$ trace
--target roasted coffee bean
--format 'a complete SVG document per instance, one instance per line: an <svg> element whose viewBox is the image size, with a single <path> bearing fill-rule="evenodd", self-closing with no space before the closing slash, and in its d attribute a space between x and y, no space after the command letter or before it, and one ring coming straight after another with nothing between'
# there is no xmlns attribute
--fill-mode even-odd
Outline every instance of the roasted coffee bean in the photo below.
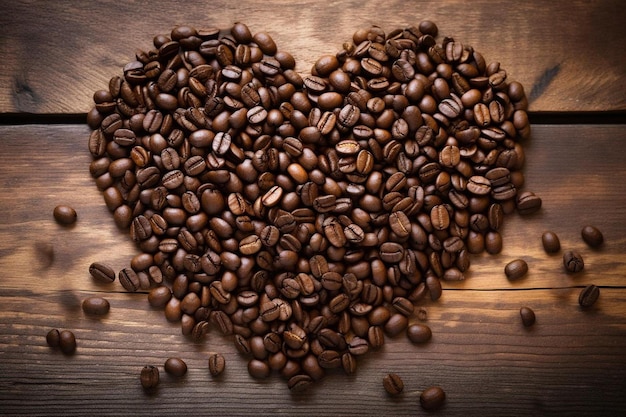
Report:
<svg viewBox="0 0 626 417"><path fill-rule="evenodd" d="M581 232L582 239L592 248L596 248L602 245L604 241L603 233L597 228L593 226L584 226Z"/></svg>
<svg viewBox="0 0 626 417"><path fill-rule="evenodd" d="M516 204L517 209L520 214L531 214L537 211L541 208L542 202L541 198L537 196L531 192L524 192L519 195L517 199Z"/></svg>
<svg viewBox="0 0 626 417"><path fill-rule="evenodd" d="M83 300L82 304L82 308L85 313L89 315L100 316L105 315L109 312L110 308L110 303L105 299L101 297L90 297Z"/></svg>
<svg viewBox="0 0 626 417"><path fill-rule="evenodd" d="M432 333L431 328L423 324L416 323L409 326L406 332L409 339L412 343L419 344L427 342L432 338Z"/></svg>
<svg viewBox="0 0 626 417"><path fill-rule="evenodd" d="M522 322L525 327L529 327L533 325L535 323L536 319L534 311L531 308L527 307L521 307L520 310L520 314Z"/></svg>
<svg viewBox="0 0 626 417"><path fill-rule="evenodd" d="M441 408L445 402L446 396L445 392L441 387L437 386L434 386L424 389L420 395L420 406L426 410L435 410Z"/></svg>
<svg viewBox="0 0 626 417"><path fill-rule="evenodd" d="M565 268L567 272L572 273L576 273L582 271L584 267L584 261L582 257L578 252L572 251L568 251L563 254L563 263Z"/></svg>
<svg viewBox="0 0 626 417"><path fill-rule="evenodd" d="M62 352L67 355L71 355L75 352L77 348L77 344L75 336L73 332L69 330L63 330L59 332L59 347Z"/></svg>
<svg viewBox="0 0 626 417"><path fill-rule="evenodd" d="M216 377L220 375L224 372L226 363L225 364L225 359L223 355L219 353L214 353L209 356L208 361L208 366L210 374L214 377Z"/></svg>
<svg viewBox="0 0 626 417"><path fill-rule="evenodd" d="M155 308L164 308L169 302L172 297L172 293L169 287L163 285L159 285L150 290L148 294L148 301L151 306Z"/></svg>
<svg viewBox="0 0 626 417"><path fill-rule="evenodd" d="M504 269L506 277L511 281L518 280L525 276L528 271L528 265L523 259L517 259L510 262L506 265Z"/></svg>
<svg viewBox="0 0 626 417"><path fill-rule="evenodd" d="M590 307L595 304L600 294L600 288L592 284L587 286L581 290L578 300L579 304L582 308L586 308Z"/></svg>
<svg viewBox="0 0 626 417"><path fill-rule="evenodd" d="M115 271L108 265L99 262L95 262L90 265L89 270L90 275L95 279L102 282L106 283L110 283L114 281L116 276Z"/></svg>
<svg viewBox="0 0 626 417"><path fill-rule="evenodd" d="M557 253L560 249L560 241L556 233L548 231L542 234L542 242L544 249L547 253Z"/></svg>
<svg viewBox="0 0 626 417"><path fill-rule="evenodd" d="M172 357L173 358L168 358L165 362L164 367L165 371L169 374L176 377L180 377L184 376L187 372L187 366L185 362L181 359Z"/></svg>
<svg viewBox="0 0 626 417"><path fill-rule="evenodd" d="M140 287L140 281L138 275L130 268L125 268L118 272L118 279L120 283L124 288L126 290L130 292L136 292Z"/></svg>
<svg viewBox="0 0 626 417"><path fill-rule="evenodd" d="M144 390L149 391L154 390L158 386L159 382L159 371L157 367L150 365L146 365L148 366L143 367L140 376L140 381L142 386Z"/></svg>
<svg viewBox="0 0 626 417"><path fill-rule="evenodd" d="M383 377L383 386L385 390L388 394L392 396L396 396L402 393L404 389L404 385L403 381L400 376L394 373L390 373Z"/></svg>
<svg viewBox="0 0 626 417"><path fill-rule="evenodd" d="M60 333L58 329L52 329L47 333L46 337L46 341L49 346L53 348L59 347L60 343Z"/></svg>
<svg viewBox="0 0 626 417"><path fill-rule="evenodd" d="M53 213L54 218L59 224L66 225L70 225L76 222L77 218L77 212L72 207L65 205L59 205L54 208Z"/></svg>

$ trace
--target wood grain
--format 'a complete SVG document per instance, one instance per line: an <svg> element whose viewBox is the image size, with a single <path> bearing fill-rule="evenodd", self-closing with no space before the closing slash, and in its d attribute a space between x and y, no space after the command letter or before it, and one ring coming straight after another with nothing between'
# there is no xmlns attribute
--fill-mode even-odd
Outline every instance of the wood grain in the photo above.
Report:
<svg viewBox="0 0 626 417"><path fill-rule="evenodd" d="M298 61L297 70L305 75L319 56L337 52L357 29L376 24L388 31L430 19L438 24L441 37L450 36L474 47L490 61L499 61L512 79L521 81L530 97L530 112L595 111L626 111L626 56L619 47L626 44L626 10L619 0L607 0L594 2L563 0L547 2L536 0L524 2L509 0L495 3L485 0L468 3L459 1L422 1L418 3L394 0L383 3L341 0L325 5L313 0L294 2L288 0L195 2L183 5L173 1L127 2L104 0L80 5L70 0L50 2L21 0L10 3L0 16L0 55L3 59L0 75L0 113L86 113L92 107L92 92L106 87L112 75L119 75L123 66L133 58L136 49L149 49L154 35L168 33L175 26L183 24L227 28L237 21L246 22L254 32L267 31L274 37L280 48L292 53Z"/></svg>
<svg viewBox="0 0 626 417"><path fill-rule="evenodd" d="M626 168L622 159L626 149L626 135L622 125L534 125L532 138L526 145L526 187L543 197L543 210L531 216L508 215L503 233L505 244L501 255L472 257L471 273L465 282L447 285L439 302L423 302L434 336L430 343L416 347L403 336L388 340L383 348L360 359L357 375L350 377L334 371L304 394L292 394L278 375L259 382L248 376L245 362L229 340L213 329L203 342L195 343L181 335L179 326L166 321L161 312L149 308L144 294L128 294L118 285L98 285L88 276L87 268L92 261L105 261L119 271L136 251L125 232L116 228L88 172L87 127L80 125L0 126L0 272L0 411L8 415L170 415L174 414L229 415L427 415L419 406L419 393L429 385L442 385L449 398L439 415L617 415L626 408L626 287L623 280L626 273L626 219L623 211L626 195ZM156 395L145 395L137 378L144 364L162 365L169 356L179 356L188 362L189 374L179 381L162 372L162 382ZM562 246L582 251L586 261L586 271L573 277L563 273L560 254L549 256L541 250L540 234L548 228L560 234ZM78 352L69 358L45 345L45 335L50 328L73 329L78 339ZM101 320L84 316L79 303L89 295L104 295L111 303L111 312ZM517 256L529 261L530 275L517 283L509 283L503 275L504 264ZM606 243L599 251L586 248L579 236L581 226L595 223L605 234ZM69 228L57 225L52 218L52 208L59 203L71 204L80 214L77 224ZM601 298L592 309L583 311L576 302L581 287L589 283L601 286ZM397 399L386 396L381 379L389 372L399 373L405 381L405 393ZM210 352L223 352L227 361L227 372L216 380L209 376L206 361ZM526 304L537 313L537 324L528 330L521 325L518 310Z"/></svg>

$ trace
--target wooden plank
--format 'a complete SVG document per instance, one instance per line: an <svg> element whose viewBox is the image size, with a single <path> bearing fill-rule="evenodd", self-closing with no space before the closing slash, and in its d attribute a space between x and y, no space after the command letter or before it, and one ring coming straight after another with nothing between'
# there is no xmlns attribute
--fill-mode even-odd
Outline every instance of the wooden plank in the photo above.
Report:
<svg viewBox="0 0 626 417"><path fill-rule="evenodd" d="M564 0L545 2L536 0L522 3L513 0L494 3L485 0L475 1L470 5L456 1L425 1L414 7L401 0L386 1L383 13L378 3L341 0L326 6L311 0L296 2L282 0L237 2L216 0L209 6L197 2L182 6L163 1L146 3L132 2L121 5L115 1L100 1L79 7L69 0L52 2L15 1L10 4L0 17L0 54L3 58L0 80L0 113L85 113L90 109L93 91L106 87L112 75L119 75L123 66L132 59L136 49L150 49L153 36L169 32L176 25L187 24L199 27L229 27L236 21L246 22L254 32L267 31L274 37L281 49L291 52L298 61L297 70L305 75L320 55L337 52L356 30L375 24L388 31L429 19L438 23L441 36L451 36L474 47L490 61L499 61L512 79L521 81L530 97L530 111L626 111L626 57L617 46L626 44L626 11L619 0L593 2Z"/></svg>
<svg viewBox="0 0 626 417"><path fill-rule="evenodd" d="M426 386L440 384L449 396L442 414L499 415L530 415L564 413L583 415L616 415L626 407L626 325L623 318L626 314L624 205L626 170L621 158L626 148L626 138L622 125L533 126L533 136L527 144L527 188L541 195L545 204L541 212L526 218L514 214L506 218L502 255L473 257L472 274L463 284L447 285L439 302L423 302L434 336L429 344L414 347L402 335L388 340L383 348L360 359L357 374L351 378L334 371L304 394L291 394L277 374L262 382L249 378L245 362L229 340L214 330L199 344L182 336L178 325L166 322L161 312L148 307L144 294L126 294L117 283L112 286L97 285L88 275L87 268L92 261L108 261L116 270L126 266L135 249L125 233L116 229L88 172L87 127L70 125L38 126L0 126L0 209L0 364L0 408L4 414L111 415L131 414L292 415L420 415L419 394ZM560 268L560 255L546 256L540 247L540 234L547 228L560 234L563 247L581 250L588 264L581 276L567 276ZM78 338L78 353L69 358L45 346L45 335L50 328L72 329ZM144 395L138 381L139 370L146 364L160 365L163 380L155 396ZM84 316L78 305L90 295L102 295L111 301L111 313L100 320ZM599 252L587 249L578 236L580 226L594 223L605 232L606 244ZM502 274L503 265L515 256L528 259L531 271L526 279L510 284ZM58 226L51 217L53 207L63 202L76 207L80 220L71 228ZM601 286L600 301L590 310L581 310L576 303L581 286L591 282ZM407 391L398 399L386 396L380 381L388 371L401 374ZM179 356L187 361L190 371L180 382L164 374L162 365L169 356ZM216 381L208 375L206 361L209 352L222 352L227 360L227 373ZM537 324L528 330L521 325L518 310L525 304L537 313Z"/></svg>

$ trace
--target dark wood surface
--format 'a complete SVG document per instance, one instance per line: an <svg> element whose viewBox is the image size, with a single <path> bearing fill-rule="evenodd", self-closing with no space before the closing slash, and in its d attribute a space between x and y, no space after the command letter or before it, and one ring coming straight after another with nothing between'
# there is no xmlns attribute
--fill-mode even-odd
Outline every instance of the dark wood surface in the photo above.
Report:
<svg viewBox="0 0 626 417"><path fill-rule="evenodd" d="M340 415L622 415L626 409L626 168L626 131L623 124L581 124L573 112L612 114L626 111L626 55L621 52L626 41L625 10L619 1L489 2L386 2L384 8L374 3L342 0L326 4L310 1L218 2L184 5L174 2L95 2L86 4L69 1L7 3L0 17L0 110L4 124L0 129L0 415ZM166 322L162 312L149 307L144 293L127 294L117 282L111 286L96 284L87 273L90 262L105 261L119 271L137 251L125 232L117 229L88 171L87 128L83 123L20 125L29 113L59 115L58 120L71 120L90 109L92 92L103 87L132 58L136 48L149 49L152 37L179 24L226 27L240 19L256 31L269 31L282 49L292 52L303 75L320 54L334 52L360 27L377 24L388 30L417 22L425 17L438 22L441 34L469 43L491 60L499 60L512 78L523 83L530 98L530 113L562 112L563 124L533 124L531 139L526 142L526 188L543 197L543 209L532 216L508 215L503 229L504 247L501 254L474 256L466 281L445 284L441 300L423 303L434 338L426 345L412 345L404 336L388 339L383 348L360 359L355 377L333 372L307 392L293 395L278 375L262 381L252 379L231 340L213 331L199 344L181 335L179 325ZM78 352L70 358L48 347L44 337L50 328L71 329L78 339ZM422 389L439 384L447 391L447 404L436 413L427 413L418 406ZM146 363L160 366L162 379L158 393L146 396L139 383L138 374ZM111 302L111 312L100 320L85 316L80 308L82 299L99 294ZM575 276L564 273L561 256L568 249L580 250L585 260L585 271ZM57 204L69 204L77 210L80 219L72 228L58 226L51 214ZM525 258L531 270L525 279L512 283L504 277L503 266L512 259ZM163 362L170 356L182 357L189 365L189 373L179 381L163 373ZM391 371L403 376L405 391L398 399L386 396L380 380ZM594 251L580 239L580 229L590 223L604 231L606 243ZM600 286L601 296L594 308L581 311L577 301L581 288L590 283ZM541 233L548 229L560 234L562 252L548 256L541 247ZM207 356L214 351L226 356L227 371L214 380L207 371ZM522 327L518 311L523 304L535 309L538 322L531 328Z"/></svg>

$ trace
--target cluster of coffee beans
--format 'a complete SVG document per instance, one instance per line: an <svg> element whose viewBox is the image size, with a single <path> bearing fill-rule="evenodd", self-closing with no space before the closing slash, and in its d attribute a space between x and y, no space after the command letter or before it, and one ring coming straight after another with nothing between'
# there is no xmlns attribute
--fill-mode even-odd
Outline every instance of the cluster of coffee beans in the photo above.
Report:
<svg viewBox="0 0 626 417"><path fill-rule="evenodd" d="M141 251L117 277L128 291L149 290L150 305L164 308L166 319L181 323L182 332L199 342L211 327L233 337L238 350L249 357L249 374L262 379L275 370L288 380L289 388L298 390L323 377L329 369L342 368L348 374L356 371L356 358L383 345L385 337L405 332L416 343L430 339L430 328L412 325L415 304L426 295L436 301L442 293L440 280L462 280L470 264L470 253L499 253L503 244L499 231L506 213L531 213L541 208L541 198L522 191L524 154L520 141L530 135L525 92L497 62L489 63L473 48L447 36L439 43L437 26L428 20L416 26L385 32L377 26L357 31L338 54L319 57L308 76L297 74L293 56L279 49L267 32L253 33L240 22L227 31L181 26L154 38L154 49L136 52L136 59L125 66L122 75L111 78L108 89L96 92L87 123L93 129L87 144L94 159L89 168L118 226L127 229ZM100 279L111 280L111 271L96 269Z"/></svg>

